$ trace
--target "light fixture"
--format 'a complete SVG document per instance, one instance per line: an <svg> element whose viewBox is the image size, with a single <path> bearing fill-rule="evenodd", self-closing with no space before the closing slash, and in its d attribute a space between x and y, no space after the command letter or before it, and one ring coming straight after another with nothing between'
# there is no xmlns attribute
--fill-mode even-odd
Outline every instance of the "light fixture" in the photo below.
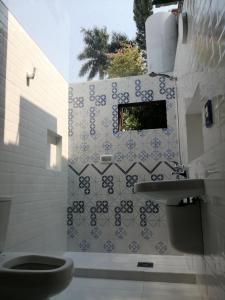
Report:
<svg viewBox="0 0 225 300"><path fill-rule="evenodd" d="M32 81L35 77L36 73L36 69L34 66L33 69L32 73L28 73L26 74L26 78L27 86L31 85L30 84L30 80L32 79Z"/></svg>

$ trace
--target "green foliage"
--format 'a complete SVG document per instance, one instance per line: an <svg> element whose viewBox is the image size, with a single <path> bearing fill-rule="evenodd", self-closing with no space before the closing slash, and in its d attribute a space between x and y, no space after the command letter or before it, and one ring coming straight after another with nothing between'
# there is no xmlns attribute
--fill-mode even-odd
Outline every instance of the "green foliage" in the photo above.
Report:
<svg viewBox="0 0 225 300"><path fill-rule="evenodd" d="M108 46L109 36L105 27L101 28L94 27L93 29L86 29L82 28L81 31L84 35L84 38L83 38L85 45L83 52L78 55L78 60L87 60L80 70L79 74L80 78L89 72L88 79L89 80L93 79L98 73L101 80L105 77L109 63L107 55L108 50Z"/></svg>
<svg viewBox="0 0 225 300"><path fill-rule="evenodd" d="M140 108L136 107L131 107L133 108L124 108L123 111L123 129L128 130L135 130L139 129L141 125L140 120L140 115L139 117L140 112Z"/></svg>
<svg viewBox="0 0 225 300"><path fill-rule="evenodd" d="M129 41L128 37L124 34L122 33L112 32L112 35L110 44L108 46L108 52L111 53L116 53L121 47L122 49L123 44L128 44L133 42L131 41Z"/></svg>
<svg viewBox="0 0 225 300"><path fill-rule="evenodd" d="M92 79L97 75L99 75L99 79L103 79L106 77L108 68L110 63L111 54L116 52L117 50L121 48L123 43L128 43L129 41L125 34L113 32L110 42L110 37L107 31L106 27L101 28L95 27L92 29L86 29L82 28L81 31L84 36L83 40L85 45L83 52L78 55L78 59L86 61L81 68L79 75L80 77L84 76L88 73L88 80Z"/></svg>
<svg viewBox="0 0 225 300"><path fill-rule="evenodd" d="M152 0L134 0L133 10L134 16L134 20L136 24L137 29L136 36L136 41L141 50L146 50L146 45L145 28L145 24L146 20L149 16L153 14L152 8L153 10Z"/></svg>
<svg viewBox="0 0 225 300"><path fill-rule="evenodd" d="M110 65L108 69L108 72L109 78L122 77L139 75L147 73L146 72L146 65L144 59L143 59L139 49L137 46L133 46L129 44L124 44L122 48L117 51L117 53L112 56Z"/></svg>

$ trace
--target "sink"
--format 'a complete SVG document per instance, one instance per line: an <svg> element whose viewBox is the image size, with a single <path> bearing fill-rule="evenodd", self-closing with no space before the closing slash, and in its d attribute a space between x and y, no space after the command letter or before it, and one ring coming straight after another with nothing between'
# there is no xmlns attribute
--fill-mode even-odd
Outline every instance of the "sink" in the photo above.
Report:
<svg viewBox="0 0 225 300"><path fill-rule="evenodd" d="M144 197L157 202L167 204L177 204L181 199L189 197L195 197L199 196L204 195L205 190L204 185L204 179L186 179L184 180L173 180L169 181L149 182L139 182L135 184L134 191L137 193L142 193Z"/></svg>

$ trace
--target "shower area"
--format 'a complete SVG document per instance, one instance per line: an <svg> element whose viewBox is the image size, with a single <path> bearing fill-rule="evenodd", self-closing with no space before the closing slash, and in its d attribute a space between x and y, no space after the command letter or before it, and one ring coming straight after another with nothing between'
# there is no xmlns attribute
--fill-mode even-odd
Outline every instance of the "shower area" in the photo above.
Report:
<svg viewBox="0 0 225 300"><path fill-rule="evenodd" d="M191 257L174 249L170 242L167 217L165 205L153 201L134 191L135 182L169 180L176 179L176 175L171 175L174 168L174 162L180 161L178 137L177 132L177 118L176 87L174 81L162 76L152 78L147 75L122 78L73 84L69 88L68 143L69 147L68 160L68 196L67 219L67 255L75 261L75 277L133 280L180 284L195 284L196 278ZM120 115L118 109L122 104L149 103L163 99L166 104L166 110L167 128L161 128L142 130L118 130Z"/></svg>
<svg viewBox="0 0 225 300"><path fill-rule="evenodd" d="M139 181L155 181L176 179L176 175L171 175L174 165L173 161L179 161L176 113L176 90L174 82L164 77L158 77L152 78L146 75L74 84L69 86L69 112L68 121L69 145L68 206L67 210L68 250L78 252L122 253L127 254L175 255L180 254L169 245L168 228L164 206L144 198L138 194L134 193L134 184ZM151 102L157 100L166 100L167 128L122 131L118 131L118 105L132 103L142 103ZM102 157L109 157L106 162Z"/></svg>
<svg viewBox="0 0 225 300"><path fill-rule="evenodd" d="M48 251L55 250L79 253L90 253L152 255L181 255L170 245L165 207L134 192L134 184L141 181L156 181L176 179L176 175L171 175L175 162L180 161L177 127L176 87L174 81L163 76L151 77L147 74L143 75L77 83L69 83L67 68L60 74L53 64L48 60L46 53L50 56L51 50L61 46L58 50L62 52L67 64L73 68L72 58L67 55L70 44L75 47L74 38L76 32L69 32L71 16L67 15L68 7L63 7L63 12L59 10L60 6L34 3L30 0L28 9L25 2L18 8L10 1L1 2L0 10L4 29L2 53L4 58L3 82L1 86L4 125L1 149L2 172L1 193L13 197L6 244L6 249L12 251ZM119 130L119 106L141 103L149 104L155 101L165 102L167 128L129 130ZM40 28L39 34L32 36L31 15L39 16L43 12L48 16L54 16L49 24ZM39 38L51 34L52 28L57 29L47 50ZM20 52L15 45L20 38ZM18 71L14 72L15 60L18 64ZM58 17L58 12L62 13L62 23ZM58 36L62 37L63 41L59 46ZM19 8L23 12L24 18L19 14ZM5 172L11 172L9 176L5 177ZM27 52L31 53L30 57L25 57ZM27 85L27 77L30 73L30 79ZM8 5L12 12L4 5Z"/></svg>

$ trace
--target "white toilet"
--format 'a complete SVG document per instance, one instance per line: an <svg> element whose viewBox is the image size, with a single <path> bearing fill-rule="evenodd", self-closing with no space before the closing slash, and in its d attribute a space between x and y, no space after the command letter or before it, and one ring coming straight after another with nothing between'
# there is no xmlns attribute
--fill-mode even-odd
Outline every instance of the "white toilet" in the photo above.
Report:
<svg viewBox="0 0 225 300"><path fill-rule="evenodd" d="M9 300L46 300L64 290L68 286L72 279L74 274L74 269L73 262L70 258L50 256L38 255L31 254L27 255L8 253L10 254L5 253L0 255L0 299ZM5 239L6 231L1 229L7 227L6 216L9 215L10 199L0 197L0 249L2 251L3 239Z"/></svg>

